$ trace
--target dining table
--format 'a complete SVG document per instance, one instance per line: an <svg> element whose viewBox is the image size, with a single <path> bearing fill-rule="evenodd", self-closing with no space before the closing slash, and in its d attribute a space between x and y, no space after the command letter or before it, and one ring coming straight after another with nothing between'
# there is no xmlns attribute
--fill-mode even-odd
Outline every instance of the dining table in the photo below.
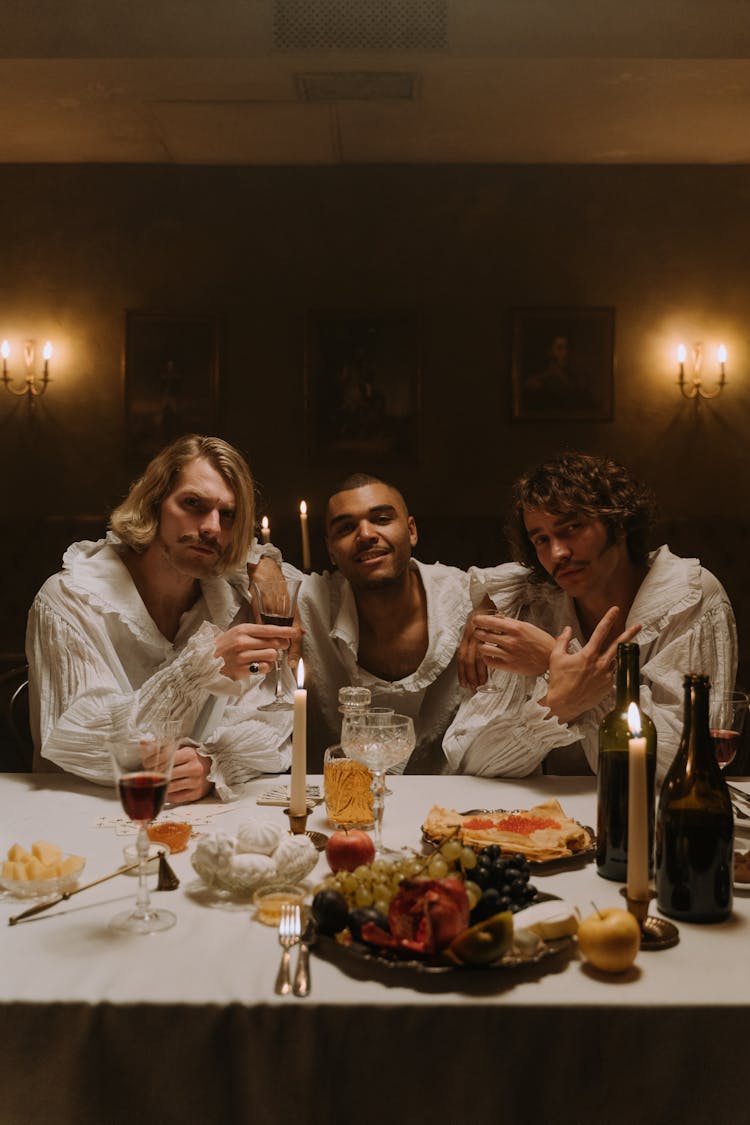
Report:
<svg viewBox="0 0 750 1125"><path fill-rule="evenodd" d="M122 934L109 927L110 918L135 898L136 881L124 873L14 926L6 923L29 904L5 893L0 900L3 968L0 1001L0 1123L82 1125L116 1122L338 1125L437 1121L475 1124L685 1123L750 1119L745 1064L750 1033L750 895L738 887L730 919L717 925L678 924L679 942L671 948L641 953L626 973L605 975L581 959L574 938L539 963L490 968L448 967L436 972L357 956L326 938L313 947L309 996L279 995L273 990L281 951L276 930L258 920L248 898L218 895L195 874L190 855L202 833L228 834L255 819L288 826L283 807L258 803L258 797L288 779L263 777L249 783L241 799L225 804L214 798L161 815L191 821L194 836L187 851L170 857L181 886L151 894L178 917L173 929L150 935ZM115 871L134 835L114 791L65 774L0 774L0 849L44 839L86 859L82 882ZM596 824L596 778L539 776L513 780L456 776L390 776L382 831L387 848L426 850L420 827L431 807L523 810L554 796L569 816L590 827ZM620 884L600 877L591 855L531 873L534 886L587 914L624 903ZM330 835L324 802L308 818L308 830ZM305 882L310 891L330 871L323 851Z"/></svg>

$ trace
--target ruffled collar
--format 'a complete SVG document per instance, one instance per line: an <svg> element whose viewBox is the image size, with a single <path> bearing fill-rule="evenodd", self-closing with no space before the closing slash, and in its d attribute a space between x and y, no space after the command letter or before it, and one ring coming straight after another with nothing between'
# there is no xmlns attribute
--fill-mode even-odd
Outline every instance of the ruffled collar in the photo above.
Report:
<svg viewBox="0 0 750 1125"><path fill-rule="evenodd" d="M627 619L627 624L640 623L642 627L637 639L640 644L650 641L662 632L667 621L700 601L702 594L701 566L699 560L692 558L683 558L673 555L667 546L663 545L649 555L649 570L636 596Z"/></svg>
<svg viewBox="0 0 750 1125"><path fill-rule="evenodd" d="M425 592L428 624L428 648L424 658L415 672L397 681L402 689L408 691L419 691L429 686L453 659L471 607L468 596L468 583L465 575L459 576L467 590L463 606L455 606L457 574L452 569L426 565L412 558L409 566L418 572ZM359 641L359 622L355 598L350 583L341 577L339 588L339 604L330 634L331 638L346 645L357 664ZM384 680L358 667L359 680L363 685L380 684L386 687L391 686L391 681Z"/></svg>
<svg viewBox="0 0 750 1125"><path fill-rule="evenodd" d="M126 626L139 641L166 654L174 647L160 632L146 609L122 557L125 547L117 536L110 531L105 539L75 543L64 554L61 581L66 588L81 597L102 614L114 614ZM225 578L210 578L201 582L201 597L183 617L210 621L223 631L231 625L238 611L238 598ZM178 647L184 642L181 624L176 643Z"/></svg>

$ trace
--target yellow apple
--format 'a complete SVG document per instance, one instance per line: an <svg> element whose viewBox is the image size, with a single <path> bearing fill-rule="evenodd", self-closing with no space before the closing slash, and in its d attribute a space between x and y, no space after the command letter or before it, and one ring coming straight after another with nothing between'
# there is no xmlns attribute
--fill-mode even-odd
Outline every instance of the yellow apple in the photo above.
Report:
<svg viewBox="0 0 750 1125"><path fill-rule="evenodd" d="M639 924L633 915L626 910L612 907L603 909L589 916L581 922L578 928L578 945L583 956L595 967L605 972L618 973L626 971L633 963L640 947L641 933Z"/></svg>

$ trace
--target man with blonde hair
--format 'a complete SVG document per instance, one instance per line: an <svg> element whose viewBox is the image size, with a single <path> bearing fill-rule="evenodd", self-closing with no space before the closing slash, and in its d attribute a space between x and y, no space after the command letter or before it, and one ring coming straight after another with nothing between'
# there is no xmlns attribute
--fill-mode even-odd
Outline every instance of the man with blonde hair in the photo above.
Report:
<svg viewBox="0 0 750 1125"><path fill-rule="evenodd" d="M239 452L219 438L188 435L178 438L156 456L112 515L106 540L73 544L64 555L63 570L46 581L30 609L27 636L31 718L36 768L45 768L44 760L93 781L109 785L113 777L105 742L112 738L129 739L158 731L164 722L178 720L182 733L167 797L174 802L197 800L215 787L223 798L237 795L245 782L261 773L285 771L289 762L290 714L257 710L271 692L264 682L278 648L287 647L294 630L254 624L247 596L248 570L261 561L254 541L254 484L248 466Z"/></svg>

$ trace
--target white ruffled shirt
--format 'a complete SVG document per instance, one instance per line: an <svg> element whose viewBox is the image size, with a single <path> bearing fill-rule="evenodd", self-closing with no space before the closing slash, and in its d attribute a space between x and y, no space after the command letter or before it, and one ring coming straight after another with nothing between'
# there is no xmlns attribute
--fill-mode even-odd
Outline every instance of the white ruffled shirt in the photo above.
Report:
<svg viewBox="0 0 750 1125"><path fill-rule="evenodd" d="M306 575L297 602L304 632L303 641L309 724L308 759L310 772L321 771L324 748L340 741L342 715L338 711L338 691L341 686L362 686L371 689L373 706L390 707L413 718L417 745L406 766L406 773L441 773L446 768L441 746L442 738L462 699L457 674L456 653L471 607L467 572L437 563L427 565L412 559L410 566L418 571L427 599L428 649L418 668L410 675L392 682L380 678L358 665L359 618L352 588L339 572Z"/></svg>
<svg viewBox="0 0 750 1125"><path fill-rule="evenodd" d="M628 615L627 625L641 623L642 629L634 639L640 647L641 706L653 718L657 731L657 780L663 778L676 752L683 726L683 676L691 671L709 675L713 692L733 691L737 665L737 630L731 604L720 582L695 559L678 558L665 545L650 555L648 571ZM547 692L547 679L496 671L491 675L498 692L478 692L463 702L443 742L450 770L474 775L524 777L538 770L550 752L579 744L589 768L596 773L598 756L598 728L602 718L614 707L614 693L571 724L562 723L538 702ZM528 621L556 637L567 624L573 629L572 651L585 644L572 600L557 586L529 582L529 570L515 563L472 573L476 585L485 584L477 604L485 591L502 613Z"/></svg>
<svg viewBox="0 0 750 1125"><path fill-rule="evenodd" d="M274 677L255 676L238 683L221 674L221 660L214 655L215 638L227 628L249 618L241 573L202 581L200 597L182 617L174 644L164 637L153 622L121 557L122 544L111 532L105 540L73 544L64 555L62 571L49 578L37 595L29 613L26 646L29 671L30 711L36 768L44 768L44 759L101 785L114 783L106 742L110 738L133 740L153 731L168 717L182 720L186 738L212 759L209 776L222 800L240 796L245 783L262 774L283 772L290 765L292 712L258 712L258 705L271 700Z"/></svg>

